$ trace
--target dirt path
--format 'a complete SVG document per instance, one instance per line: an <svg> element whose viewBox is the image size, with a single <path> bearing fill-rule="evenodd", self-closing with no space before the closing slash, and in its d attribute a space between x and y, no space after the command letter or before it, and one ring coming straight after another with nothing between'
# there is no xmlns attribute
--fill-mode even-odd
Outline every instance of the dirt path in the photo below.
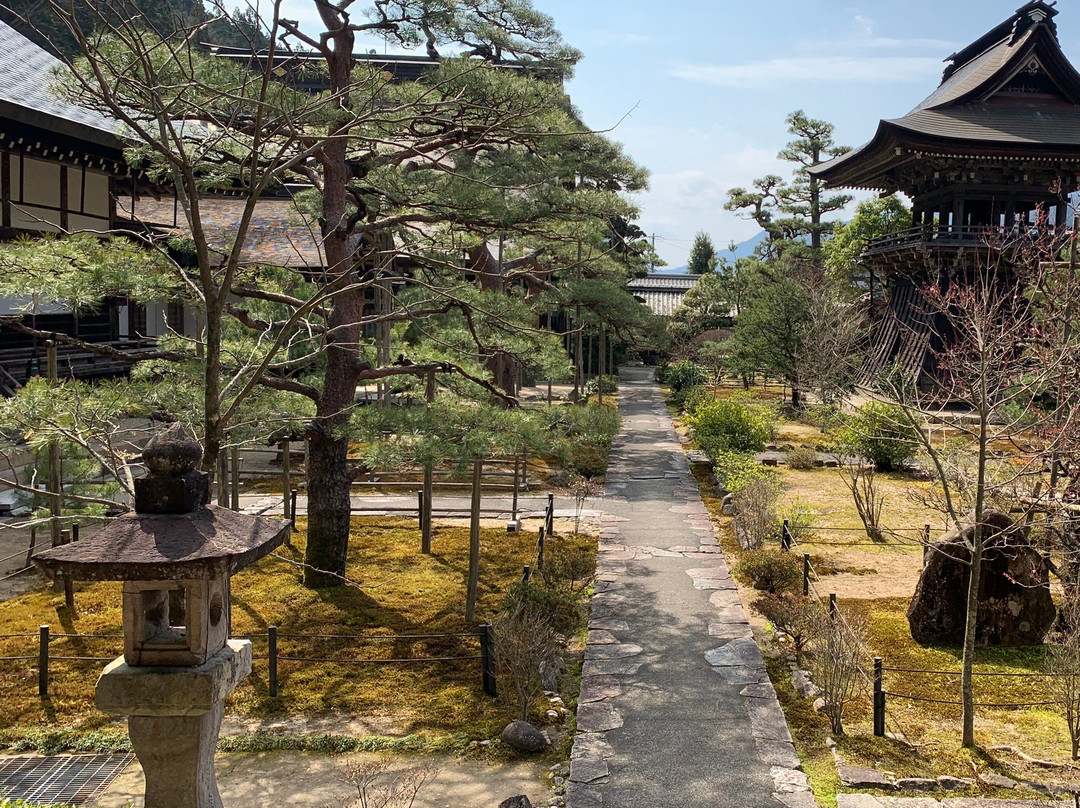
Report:
<svg viewBox="0 0 1080 808"><path fill-rule="evenodd" d="M320 808L340 805L353 788L340 778L347 760L375 760L374 756L333 756L311 753L276 752L256 754L220 754L217 762L218 780L223 802L226 806L288 806L292 808ZM491 764L437 757L434 761L441 770L437 778L420 792L413 808L492 808L508 797L524 793L538 806L547 804L548 789L542 778L546 768L538 763ZM144 808L142 770L135 760L93 804L98 808ZM401 758L393 765L397 771L420 762Z"/></svg>

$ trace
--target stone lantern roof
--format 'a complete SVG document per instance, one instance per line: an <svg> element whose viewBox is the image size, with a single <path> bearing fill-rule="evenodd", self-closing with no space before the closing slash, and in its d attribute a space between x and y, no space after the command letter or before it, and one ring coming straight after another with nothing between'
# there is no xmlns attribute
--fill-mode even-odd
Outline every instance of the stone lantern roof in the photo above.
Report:
<svg viewBox="0 0 1080 808"><path fill-rule="evenodd" d="M74 580L155 581L207 579L231 575L266 556L283 543L290 531L289 523L279 519L252 516L206 504L209 489L205 473L194 470L202 455L201 446L176 425L154 437L142 454L150 475L136 481L135 513L122 516L89 539L39 552L32 558L36 566L49 577L61 576Z"/></svg>

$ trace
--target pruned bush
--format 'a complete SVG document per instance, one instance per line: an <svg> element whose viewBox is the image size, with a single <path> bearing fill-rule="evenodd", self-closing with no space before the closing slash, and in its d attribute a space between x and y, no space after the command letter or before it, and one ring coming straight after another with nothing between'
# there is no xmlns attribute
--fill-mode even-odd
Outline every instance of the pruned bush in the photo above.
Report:
<svg viewBox="0 0 1080 808"><path fill-rule="evenodd" d="M817 453L816 449L799 446L791 449L785 453L785 462L791 469L798 470L814 470L817 466Z"/></svg>
<svg viewBox="0 0 1080 808"><path fill-rule="evenodd" d="M904 469L916 455L921 444L920 432L907 416L906 412L901 406L880 402L872 402L856 410L840 433L840 441L842 450L860 455L868 459L881 471L895 471Z"/></svg>
<svg viewBox="0 0 1080 808"><path fill-rule="evenodd" d="M727 399L717 399L701 405L689 419L694 439L700 448L715 460L722 452L756 452L764 449L775 428L777 414L769 408Z"/></svg>
<svg viewBox="0 0 1080 808"><path fill-rule="evenodd" d="M776 471L764 466L756 460L752 453L744 453L729 451L720 452L714 459L714 468L718 482L726 492L737 494L748 485L760 479L777 477Z"/></svg>
<svg viewBox="0 0 1080 808"><path fill-rule="evenodd" d="M620 420L617 410L612 407L592 405L550 408L552 421L550 431L560 436L555 447L555 453L565 470L591 479L605 474L612 441L619 430Z"/></svg>
<svg viewBox="0 0 1080 808"><path fill-rule="evenodd" d="M690 360L680 360L670 365L664 376L665 383L669 386L673 393L677 394L681 391L692 387L705 385L708 381L708 375L705 369Z"/></svg>
<svg viewBox="0 0 1080 808"><path fill-rule="evenodd" d="M781 525L777 507L780 490L779 480L774 476L763 476L748 483L734 493L734 528L741 545L748 549L758 549L779 536Z"/></svg>
<svg viewBox="0 0 1080 808"><path fill-rule="evenodd" d="M693 415L704 405L713 398L712 394L707 387L699 385L683 390L674 396L677 405L688 414Z"/></svg>
<svg viewBox="0 0 1080 808"><path fill-rule="evenodd" d="M502 606L504 612L531 611L544 615L551 627L560 634L571 637L585 626L586 610L586 595L595 578L595 561L587 550L562 537L552 536L546 540L543 567L535 572L530 580L516 583L505 596Z"/></svg>
<svg viewBox="0 0 1080 808"><path fill-rule="evenodd" d="M751 608L767 620L777 634L787 637L792 643L796 663L801 666L805 652L814 635L823 608L817 600L790 592L783 592L775 594L767 594L757 599L751 604Z"/></svg>
<svg viewBox="0 0 1080 808"><path fill-rule="evenodd" d="M602 376L603 382L603 390L606 395L618 392L619 386L619 376L606 374ZM589 380L586 384L585 389L587 397L597 396L600 390L600 381L601 377L598 376Z"/></svg>
<svg viewBox="0 0 1080 808"><path fill-rule="evenodd" d="M497 687L500 699L512 718L528 721L530 708L544 693L544 673L561 665L562 646L555 630L543 609L526 601L521 601L516 608L505 611L493 623L495 638L495 663Z"/></svg>
<svg viewBox="0 0 1080 808"><path fill-rule="evenodd" d="M750 551L743 556L737 565L737 571L751 581L754 589L771 594L777 594L791 592L801 589L802 577L801 567L792 554L770 548Z"/></svg>

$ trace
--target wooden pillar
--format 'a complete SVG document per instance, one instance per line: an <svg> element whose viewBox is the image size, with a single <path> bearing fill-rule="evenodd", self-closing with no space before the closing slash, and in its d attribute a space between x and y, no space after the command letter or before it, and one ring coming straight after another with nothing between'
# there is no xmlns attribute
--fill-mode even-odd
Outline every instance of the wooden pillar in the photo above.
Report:
<svg viewBox="0 0 1080 808"><path fill-rule="evenodd" d="M291 480L291 443L288 439L282 442L282 468L283 490L283 506L284 518L288 521L292 522L291 502L291 493L292 489Z"/></svg>
<svg viewBox="0 0 1080 808"><path fill-rule="evenodd" d="M432 509L433 487L433 462L424 463L423 473L422 506L420 517L422 548L422 554L432 554ZM431 371L427 374L425 397L429 405L435 401L436 393L435 371Z"/></svg>
<svg viewBox="0 0 1080 808"><path fill-rule="evenodd" d="M465 619L467 624L475 623L479 575L481 490L483 467L483 460L475 460L473 471L470 528L470 543L468 580Z"/></svg>
<svg viewBox="0 0 1080 808"><path fill-rule="evenodd" d="M61 527L62 509L62 491L61 448L59 440L54 437L49 443L48 450L48 487L50 518L51 542L53 547L61 546L62 541ZM58 367L57 344L51 340L46 342L47 360L47 378L50 386L55 387L58 383Z"/></svg>
<svg viewBox="0 0 1080 808"><path fill-rule="evenodd" d="M603 405L604 387L604 376L607 371L606 366L607 355L606 336L606 325L601 322L599 333L598 357L599 361L598 396L599 403Z"/></svg>
<svg viewBox="0 0 1080 808"><path fill-rule="evenodd" d="M230 481L231 495L231 509L235 511L240 511L240 463L239 448L235 446L231 450L231 477Z"/></svg>

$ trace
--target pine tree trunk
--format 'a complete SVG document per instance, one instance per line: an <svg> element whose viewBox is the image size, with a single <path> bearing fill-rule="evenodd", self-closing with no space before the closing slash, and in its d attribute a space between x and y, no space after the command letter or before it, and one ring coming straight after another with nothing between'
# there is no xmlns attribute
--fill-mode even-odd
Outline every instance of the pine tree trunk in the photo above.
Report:
<svg viewBox="0 0 1080 808"><path fill-rule="evenodd" d="M317 402L315 423L310 440L307 471L308 491L308 533L305 554L305 586L319 588L343 585L349 541L351 477L347 463L348 439L341 432L347 424L360 378L359 349L361 329L358 321L363 311L364 291L355 288L334 296L327 324L329 334L323 387ZM326 143L320 156L324 184L322 197L323 245L328 277L356 276L356 262L348 247L349 232L337 224L348 220L346 187L351 177L345 138L340 136L349 123L348 117L331 123L328 131L337 135ZM319 11L331 36L332 50L326 59L332 92L342 96L342 107L347 109L347 90L350 79L354 36L336 9L329 5Z"/></svg>

